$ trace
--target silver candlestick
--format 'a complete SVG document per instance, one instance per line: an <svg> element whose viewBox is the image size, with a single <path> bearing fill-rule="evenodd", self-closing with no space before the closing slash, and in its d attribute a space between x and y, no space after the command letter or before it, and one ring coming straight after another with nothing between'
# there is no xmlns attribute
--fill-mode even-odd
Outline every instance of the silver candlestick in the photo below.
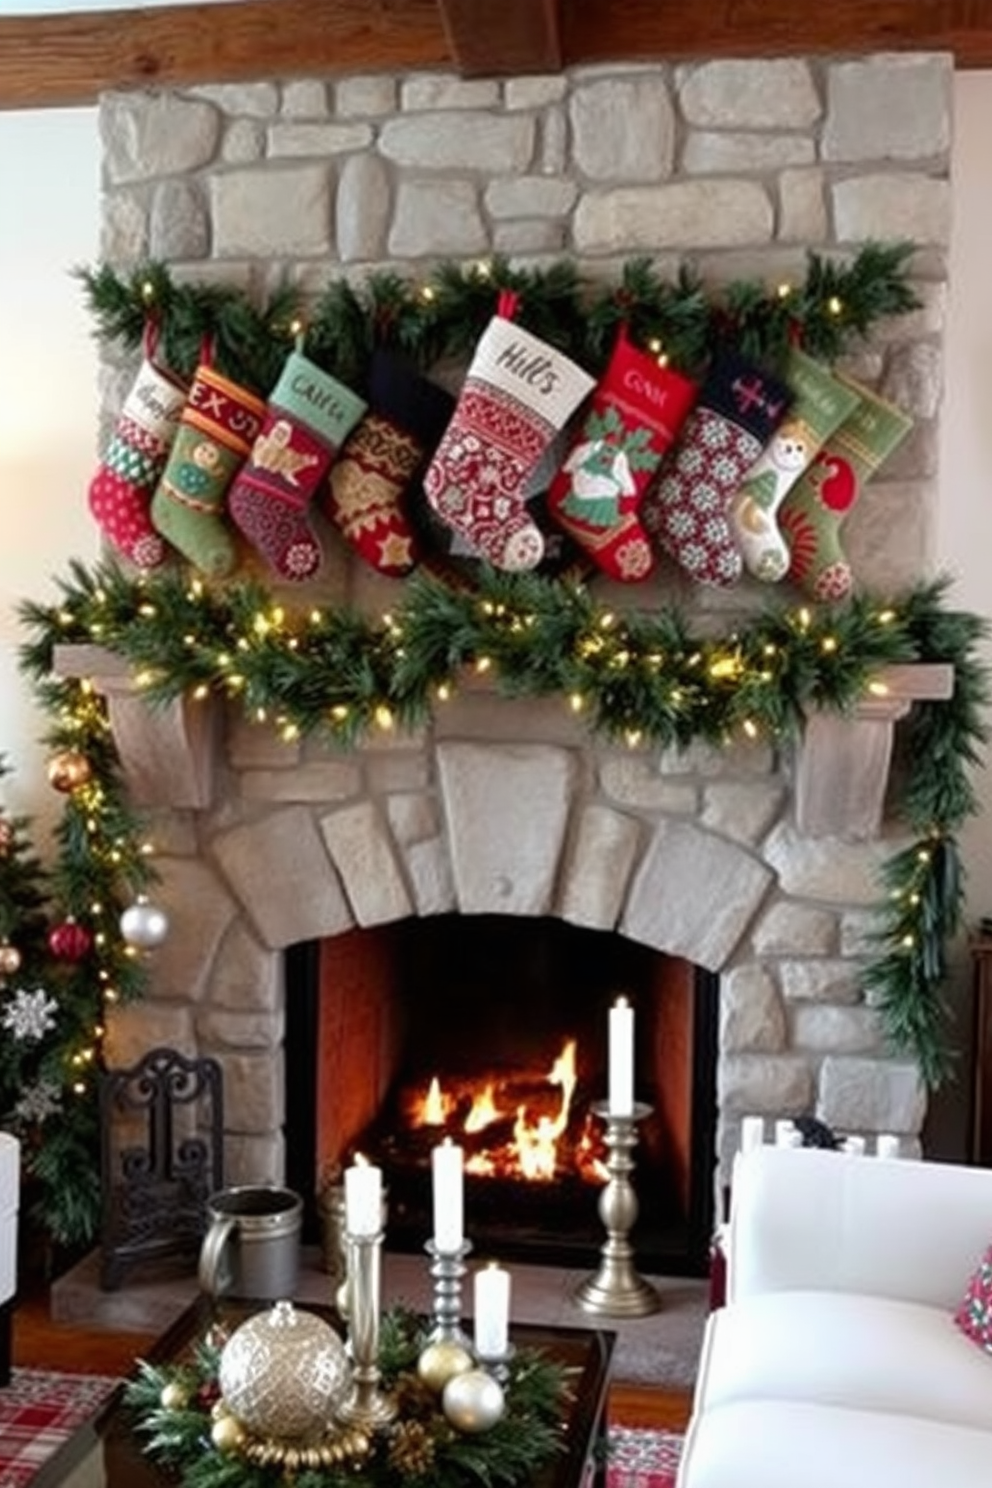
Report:
<svg viewBox="0 0 992 1488"><path fill-rule="evenodd" d="M635 1101L632 1116L619 1116L611 1112L607 1102L597 1102L592 1105L593 1113L606 1122L605 1141L608 1150L607 1169L610 1176L600 1195L597 1209L608 1235L601 1251L601 1262L597 1273L580 1284L575 1294L577 1303L587 1311L602 1315L622 1317L648 1316L660 1308L661 1300L657 1290L637 1273L633 1261L633 1249L628 1238L639 1211L638 1201L630 1179L634 1164L631 1153L637 1142L636 1124L649 1114L652 1107Z"/></svg>
<svg viewBox="0 0 992 1488"><path fill-rule="evenodd" d="M397 1408L394 1400L379 1389L378 1355L381 1302L381 1255L383 1236L381 1231L373 1236L346 1235L348 1302L348 1344L353 1363L351 1392L338 1411L339 1418L346 1423L370 1430L386 1425L395 1418Z"/></svg>
<svg viewBox="0 0 992 1488"><path fill-rule="evenodd" d="M461 1327L462 1308L461 1299L462 1280L466 1272L465 1259L471 1249L471 1242L464 1240L458 1250L453 1252L440 1252L433 1240L428 1240L424 1246L431 1258L430 1273L434 1282L434 1325L429 1336L429 1342L454 1342L471 1351L471 1341Z"/></svg>

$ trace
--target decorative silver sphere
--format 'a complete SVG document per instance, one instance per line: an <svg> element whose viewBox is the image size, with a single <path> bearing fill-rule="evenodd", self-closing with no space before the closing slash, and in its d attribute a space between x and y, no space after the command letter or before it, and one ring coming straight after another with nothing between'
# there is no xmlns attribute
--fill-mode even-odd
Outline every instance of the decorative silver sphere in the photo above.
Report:
<svg viewBox="0 0 992 1488"><path fill-rule="evenodd" d="M321 1433L351 1384L351 1371L344 1345L329 1324L312 1312L296 1309L290 1301L277 1301L269 1311L255 1315L237 1328L222 1351L219 1368L219 1382L225 1403L233 1415L254 1433L293 1441Z"/></svg>
<svg viewBox="0 0 992 1488"><path fill-rule="evenodd" d="M167 936L169 928L168 918L164 911L152 904L145 895L139 895L134 903L123 911L120 920L121 933L128 944L137 949L154 949L163 943Z"/></svg>
<svg viewBox="0 0 992 1488"><path fill-rule="evenodd" d="M505 1409L505 1397L502 1387L494 1377L482 1370L472 1369L453 1376L444 1387L442 1398L443 1412L450 1424L463 1433L476 1434L489 1430L499 1421Z"/></svg>

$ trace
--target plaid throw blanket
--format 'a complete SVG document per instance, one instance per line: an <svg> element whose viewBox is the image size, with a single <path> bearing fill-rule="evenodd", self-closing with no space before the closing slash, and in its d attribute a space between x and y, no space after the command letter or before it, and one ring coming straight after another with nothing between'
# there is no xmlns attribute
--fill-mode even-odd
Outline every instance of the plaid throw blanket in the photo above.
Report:
<svg viewBox="0 0 992 1488"><path fill-rule="evenodd" d="M682 1435L662 1430L611 1426L609 1433L610 1450L606 1468L606 1488L674 1488L683 1439Z"/></svg>
<svg viewBox="0 0 992 1488"><path fill-rule="evenodd" d="M0 1389L0 1488L26 1488L41 1465L98 1407L117 1383L116 1379L103 1376L70 1374L15 1367L10 1385Z"/></svg>

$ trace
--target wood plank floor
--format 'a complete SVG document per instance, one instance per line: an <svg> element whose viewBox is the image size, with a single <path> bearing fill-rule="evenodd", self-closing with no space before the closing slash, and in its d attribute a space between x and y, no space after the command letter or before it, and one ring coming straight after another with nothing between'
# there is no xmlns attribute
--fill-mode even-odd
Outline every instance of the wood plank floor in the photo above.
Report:
<svg viewBox="0 0 992 1488"><path fill-rule="evenodd" d="M34 1285L18 1297L13 1320L12 1360L15 1366L123 1376L150 1347L155 1336L132 1332L80 1329L51 1321L48 1292L44 1285ZM641 1385L616 1384L611 1388L609 1414L616 1424L683 1431L689 1416L690 1398L688 1392L660 1390Z"/></svg>

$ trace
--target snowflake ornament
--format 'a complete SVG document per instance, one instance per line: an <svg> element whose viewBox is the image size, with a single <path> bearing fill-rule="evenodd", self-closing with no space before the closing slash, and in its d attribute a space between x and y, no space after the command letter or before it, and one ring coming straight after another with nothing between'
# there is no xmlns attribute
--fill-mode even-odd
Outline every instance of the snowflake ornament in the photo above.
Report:
<svg viewBox="0 0 992 1488"><path fill-rule="evenodd" d="M42 1080L25 1090L14 1107L14 1114L21 1121L27 1123L33 1122L40 1123L61 1111L61 1089L55 1082Z"/></svg>
<svg viewBox="0 0 992 1488"><path fill-rule="evenodd" d="M18 1040L39 1040L56 1025L54 1015L59 1004L40 988L30 992L20 988L15 992L12 1001L3 1011L2 1024Z"/></svg>

